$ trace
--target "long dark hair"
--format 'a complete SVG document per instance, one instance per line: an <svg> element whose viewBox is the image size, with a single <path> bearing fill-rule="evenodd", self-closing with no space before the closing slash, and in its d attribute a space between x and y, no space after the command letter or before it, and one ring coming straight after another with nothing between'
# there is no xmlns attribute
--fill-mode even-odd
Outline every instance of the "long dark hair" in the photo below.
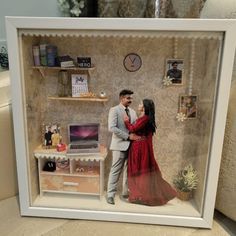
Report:
<svg viewBox="0 0 236 236"><path fill-rule="evenodd" d="M148 99L144 99L143 102L144 109L145 111L145 116L146 114L149 118L148 127L152 132L153 135L156 131L155 113L155 105L153 101L154 100Z"/></svg>

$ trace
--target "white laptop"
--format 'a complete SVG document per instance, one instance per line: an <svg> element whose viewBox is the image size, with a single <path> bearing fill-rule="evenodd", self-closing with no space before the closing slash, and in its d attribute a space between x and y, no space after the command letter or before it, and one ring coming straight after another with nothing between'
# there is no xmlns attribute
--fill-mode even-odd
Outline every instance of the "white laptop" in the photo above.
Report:
<svg viewBox="0 0 236 236"><path fill-rule="evenodd" d="M70 153L98 153L99 151L99 131L100 125L97 123L88 123L86 124L69 124L68 127L69 143L67 152Z"/></svg>

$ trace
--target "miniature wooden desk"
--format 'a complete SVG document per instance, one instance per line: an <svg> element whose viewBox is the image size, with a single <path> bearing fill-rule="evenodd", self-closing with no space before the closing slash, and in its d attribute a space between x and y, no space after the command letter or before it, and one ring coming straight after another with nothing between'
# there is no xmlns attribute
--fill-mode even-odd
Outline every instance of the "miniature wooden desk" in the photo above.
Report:
<svg viewBox="0 0 236 236"><path fill-rule="evenodd" d="M61 152L57 152L56 149L43 149L41 145L34 151L34 155L38 160L39 183L40 193L41 197L44 192L58 193L73 194L78 194L93 195L101 197L103 193L104 189L104 161L107 155L107 150L104 146L100 146L100 153L80 153L72 154L65 151ZM64 160L69 160L69 165L63 168L59 168L57 164L55 172L43 171L44 164L51 159L56 162Z"/></svg>

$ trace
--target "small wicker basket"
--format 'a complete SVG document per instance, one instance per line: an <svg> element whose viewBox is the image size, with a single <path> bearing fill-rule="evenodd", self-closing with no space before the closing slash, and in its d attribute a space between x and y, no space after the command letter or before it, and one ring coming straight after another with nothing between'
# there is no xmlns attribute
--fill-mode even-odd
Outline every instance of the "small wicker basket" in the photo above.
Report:
<svg viewBox="0 0 236 236"><path fill-rule="evenodd" d="M192 191L186 192L182 192L184 191L177 190L177 196L180 200L185 201L186 201L190 200L193 196Z"/></svg>

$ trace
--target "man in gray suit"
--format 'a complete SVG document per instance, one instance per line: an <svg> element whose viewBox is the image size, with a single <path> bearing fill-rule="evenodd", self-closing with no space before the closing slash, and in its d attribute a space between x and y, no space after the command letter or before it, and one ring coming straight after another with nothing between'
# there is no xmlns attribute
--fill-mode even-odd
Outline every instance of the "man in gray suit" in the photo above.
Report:
<svg viewBox="0 0 236 236"><path fill-rule="evenodd" d="M122 90L119 95L120 100L120 104L116 106L111 108L109 112L108 123L108 128L111 133L112 131L112 138L110 148L112 151L112 165L110 171L108 182L107 191L107 202L110 204L115 204L114 199L117 190L118 180L123 168L123 174L122 195L124 198L128 197L127 171L127 165L128 149L130 144L130 140L136 140L141 137L134 134L130 134L126 127L124 123L124 115L129 115L131 123L134 123L137 118L136 112L128 106L132 103L132 96L133 92L130 90Z"/></svg>

